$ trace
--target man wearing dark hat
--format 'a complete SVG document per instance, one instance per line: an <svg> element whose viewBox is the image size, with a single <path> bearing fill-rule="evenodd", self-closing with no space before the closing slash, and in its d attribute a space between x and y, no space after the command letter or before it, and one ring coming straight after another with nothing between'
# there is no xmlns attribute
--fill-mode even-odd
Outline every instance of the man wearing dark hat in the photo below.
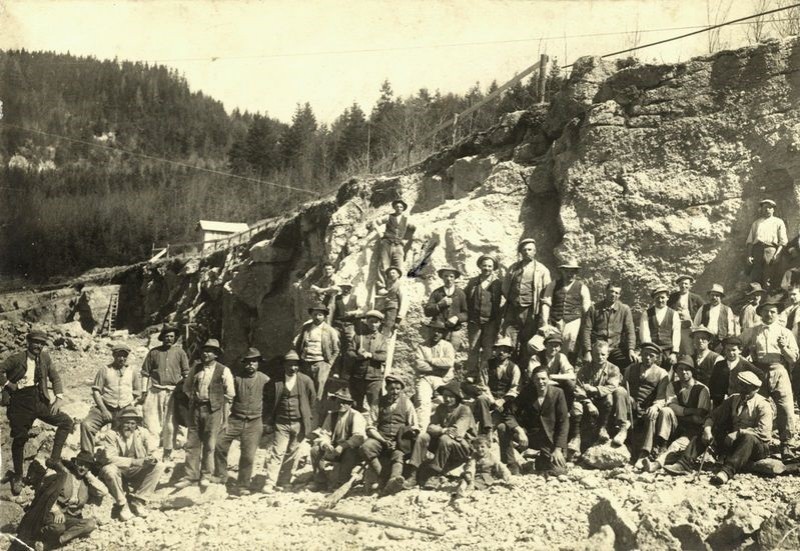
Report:
<svg viewBox="0 0 800 551"><path fill-rule="evenodd" d="M798 359L798 346L793 333L781 323L779 317L779 305L777 301L769 300L759 305L758 312L763 322L743 332L742 337L745 354L749 354L754 364L765 372L764 385L761 389L762 394L772 398L777 407L777 426L781 442L781 453L785 460L794 457L789 444L794 436L794 398L788 370L793 368Z"/></svg>
<svg viewBox="0 0 800 551"><path fill-rule="evenodd" d="M17 495L22 491L22 479L25 445L28 439L28 433L36 418L56 427L51 453L47 463L48 467L58 469L62 467L60 462L62 449L67 438L73 427L73 419L61 410L63 399L63 387L60 375L52 363L50 356L44 349L47 344L47 337L42 331L31 330L27 336L27 349L12 355L0 365L0 388L2 388L2 404L7 406L6 413L9 421L12 444L13 475L10 480L12 494ZM52 396L47 382L52 385Z"/></svg>
<svg viewBox="0 0 800 551"><path fill-rule="evenodd" d="M335 297L334 301L331 325L339 332L340 337L352 330L354 321L358 308L355 298L352 293L352 285L348 283L339 283L337 287L339 291ZM340 342L340 349L344 348L344 344Z"/></svg>
<svg viewBox="0 0 800 551"><path fill-rule="evenodd" d="M320 422L325 413L322 409L325 387L330 373L331 367L339 354L340 337L337 331L326 322L329 311L328 307L321 303L313 304L308 310L311 319L305 323L294 340L294 349L300 357L300 371L308 376L314 381L316 392L316 405L315 422Z"/></svg>
<svg viewBox="0 0 800 551"><path fill-rule="evenodd" d="M159 435L163 452L163 461L169 461L178 435L177 424L174 419L174 392L177 385L185 378L189 371L189 363L188 358L181 345L177 343L178 327L164 323L159 335L161 345L150 350L144 360L141 371L144 400L143 406L144 418L144 425L151 433Z"/></svg>
<svg viewBox="0 0 800 551"><path fill-rule="evenodd" d="M692 465L694 460L700 456L708 445L713 441L716 452L724 457L722 469L711 478L711 482L719 485L727 483L745 464L763 459L769 455L769 445L773 428L773 418L772 407L764 397L757 393L762 383L755 374L749 371L741 371L737 377L744 392L728 397L705 421L702 436L694 438L679 460L674 464L665 466L665 470L671 474L685 474L693 471Z"/></svg>
<svg viewBox="0 0 800 551"><path fill-rule="evenodd" d="M284 378L277 380L269 388L269 398L266 403L265 420L265 431L275 434L267 454L265 465L265 485L262 491L270 494L276 486L288 486L299 459L301 446L313 429L312 418L316 397L313 380L299 371L300 358L294 350L289 350L283 360Z"/></svg>
<svg viewBox="0 0 800 551"><path fill-rule="evenodd" d="M348 384L354 403L354 408L359 411L364 412L364 401L365 397L370 410L376 406L383 386L383 379L388 345L386 337L380 332L380 327L384 317L380 311L370 310L364 315L363 322L349 341L346 354L350 368Z"/></svg>
<svg viewBox="0 0 800 551"><path fill-rule="evenodd" d="M513 345L509 337L500 337L494 345L494 357L489 361L487 382L482 393L478 395L473 404L474 414L482 433L490 433L495 426L501 422L503 413L508 403L518 396L521 377L521 372L519 368L510 358L513 351Z"/></svg>
<svg viewBox="0 0 800 551"><path fill-rule="evenodd" d="M207 486L214 473L214 453L220 428L226 426L231 404L235 396L235 390L233 377L228 367L216 361L223 353L218 341L210 338L203 346L201 354L201 362L196 364L191 368L184 384L184 392L189 398L189 423L186 447L186 478L176 484L176 489L198 483L202 486Z"/></svg>
<svg viewBox="0 0 800 551"><path fill-rule="evenodd" d="M250 484L255 456L259 446L263 430L262 415L268 389L269 377L258 369L262 358L261 353L256 348L250 348L242 361L242 367L234 377L235 395L225 430L219 437L215 451L215 478L224 484L227 479L227 457L232 442L237 439L240 444L240 453L237 483L234 492L239 495L246 495L250 493Z"/></svg>
<svg viewBox="0 0 800 551"><path fill-rule="evenodd" d="M382 324L382 334L388 338L391 337L395 330L407 313L408 307L408 302L404 294L400 269L396 267L388 267L385 273L385 286L383 295L376 298L376 308L380 309L384 315L384 320Z"/></svg>
<svg viewBox="0 0 800 551"><path fill-rule="evenodd" d="M140 372L126 364L130 349L126 344L118 343L112 347L112 363L98 370L92 388L92 396L96 405L88 413L81 423L81 449L94 453L94 436L106 424L114 422L122 410L137 403L140 399L142 384Z"/></svg>
<svg viewBox="0 0 800 551"><path fill-rule="evenodd" d="M511 265L502 284L503 294L506 300L504 316L500 333L511 338L520 354L518 360L521 365L525 365L529 359L527 349L524 345L534 334L540 322L539 318L541 302L541 296L545 288L551 281L550 271L542 264L535 260L536 248L535 239L527 238L520 241L517 248L520 260Z"/></svg>
<svg viewBox="0 0 800 551"><path fill-rule="evenodd" d="M461 332L462 326L467 320L467 302L465 292L455 285L455 280L461 276L460 271L452 267L445 267L436 271L444 284L432 292L427 303L424 307L424 313L435 321L441 321L450 332L449 340L456 351L460 350L463 339Z"/></svg>
<svg viewBox="0 0 800 551"><path fill-rule="evenodd" d="M384 234L379 241L377 252L379 260L376 286L379 290L386 288L384 275L387 268L393 266L402 271L405 257L404 241L409 233L413 233L415 226L409 222L409 218L406 212L408 205L401 199L397 199L391 202L393 212L381 220L370 223L370 229L377 229L378 225L385 224Z"/></svg>
<svg viewBox="0 0 800 551"><path fill-rule="evenodd" d="M721 302L725 295L725 291L722 285L714 283L707 293L709 302L702 305L694 317L694 327L703 326L708 330L712 337L711 347L717 348L722 340L731 335L735 335L737 331L735 319L732 309Z"/></svg>
<svg viewBox="0 0 800 551"><path fill-rule="evenodd" d="M411 488L420 483L431 489L435 489L443 482L441 475L465 463L470 454L469 440L475 435L475 422L470 408L462 403L463 399L460 383L454 380L436 389L442 397L443 403L438 405L431 418L426 430L417 437L408 465L410 472L404 487ZM428 450L434 455L433 460L426 460Z"/></svg>
<svg viewBox="0 0 800 551"><path fill-rule="evenodd" d="M541 308L541 320L544 327L549 325L556 328L562 337L562 351L574 362L576 358L576 346L580 332L582 319L592 303L589 288L577 276L580 266L576 259L568 259L558 265L560 277L546 286L543 293Z"/></svg>
<svg viewBox="0 0 800 551"><path fill-rule="evenodd" d="M777 286L780 275L775 273L776 263L782 249L788 242L786 227L784 221L774 215L776 203L770 199L763 199L760 203L761 216L753 222L746 241L748 252L748 264L752 267L750 273L751 281L760 283L766 289L770 289L773 284Z"/></svg>
<svg viewBox="0 0 800 551"><path fill-rule="evenodd" d="M669 290L666 286L658 286L651 294L653 301L653 306L649 307L641 316L639 337L641 342L648 342L658 345L663 351L663 360L659 362L664 368L669 369L677 360L681 343L681 322L679 314L667 305Z"/></svg>
<svg viewBox="0 0 800 551"><path fill-rule="evenodd" d="M762 288L760 283L750 283L745 293L745 297L747 302L740 312L739 319L740 330L743 331L761 323L761 319L757 312L760 304L766 295L766 291Z"/></svg>
<svg viewBox="0 0 800 551"><path fill-rule="evenodd" d="M719 406L726 397L741 392L738 381L738 374L743 371L750 371L754 373L763 381L766 376L765 372L741 356L743 348L742 338L735 336L730 336L722 341L723 349L723 358L715 364L708 385L711 399L714 407Z"/></svg>
<svg viewBox="0 0 800 551"><path fill-rule="evenodd" d="M158 438L140 426L143 419L137 407L129 406L119 413L113 430L106 434L102 442L99 456L104 464L99 475L108 488L115 502L115 507L111 514L126 522L135 514L141 517L148 516L147 504L158 483L163 471L164 466L154 455L158 447Z"/></svg>
<svg viewBox="0 0 800 551"><path fill-rule="evenodd" d="M369 420L366 430L367 439L361 447L361 455L368 465L375 479L380 483L384 469L384 461L390 464L390 472L383 488L385 494L394 494L402 489L404 481L402 474L404 462L404 453L411 450L404 450L402 446L410 438L412 443L419 431L416 413L412 401L404 394L405 383L395 375L387 374L384 380L386 391L380 398L376 412Z"/></svg>
<svg viewBox="0 0 800 551"><path fill-rule="evenodd" d="M669 374L657 364L663 355L660 347L652 343L645 342L640 345L641 353L641 360L630 365L625 371L623 381L630 399L631 411L631 421L623 424L613 441L614 444L621 445L625 442L628 425L632 428L632 446L638 461L648 456L652 450L656 423L660 411L666 403L667 389L669 382Z"/></svg>
<svg viewBox="0 0 800 551"><path fill-rule="evenodd" d="M594 343L600 340L607 341L609 346L609 361L623 369L635 360L636 336L632 313L629 306L620 301L622 287L611 279L605 286L605 295L602 301L595 302L589 309L584 317L581 333L581 348L584 362L591 362L591 350Z"/></svg>
<svg viewBox="0 0 800 551"><path fill-rule="evenodd" d="M424 430L430 422L434 393L436 389L450 381L454 376L455 351L451 343L444 338L447 333L447 329L442 321L430 321L426 326L428 332L427 339L417 346L414 367L417 379L415 400L420 427Z"/></svg>
<svg viewBox="0 0 800 551"><path fill-rule="evenodd" d="M722 357L710 348L712 341L716 340L716 336L706 327L702 325L691 328L691 334L693 342L694 353L691 358L693 361L695 377L698 382L708 385L714 372L716 363L722 361Z"/></svg>
<svg viewBox="0 0 800 551"><path fill-rule="evenodd" d="M353 469L360 461L359 449L366 439L366 420L361 412L353 408L353 400L347 388L342 388L332 395L337 405L337 410L328 412L323 424L312 435L315 441L311 448L311 454L312 465L315 475L315 486L317 490L334 489L339 487L349 479ZM328 478L325 469L328 463L333 463L333 470Z"/></svg>
<svg viewBox="0 0 800 551"><path fill-rule="evenodd" d="M492 347L497 337L501 320L502 283L496 276L498 262L493 256L483 255L478 258L477 264L480 270L480 274L470 279L464 290L467 303L467 326L468 351L467 371L485 384L487 366L492 354Z"/></svg>
<svg viewBox="0 0 800 551"><path fill-rule="evenodd" d="M691 290L695 280L691 275L684 274L678 276L674 282L678 289L670 293L667 302L667 306L678 313L681 325L681 332L680 353L686 355L692 353L692 341L690 331L695 317L697 313L704 304L702 297Z"/></svg>

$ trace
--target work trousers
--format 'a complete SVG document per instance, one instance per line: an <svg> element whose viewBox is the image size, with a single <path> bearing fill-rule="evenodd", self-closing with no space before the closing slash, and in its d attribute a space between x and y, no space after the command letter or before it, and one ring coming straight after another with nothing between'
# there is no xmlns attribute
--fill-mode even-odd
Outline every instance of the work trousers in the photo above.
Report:
<svg viewBox="0 0 800 551"><path fill-rule="evenodd" d="M526 449L538 450L539 454L536 458L534 466L537 471L542 470L549 470L553 468L552 459L552 454L555 448L553 441L549 438L544 430L540 429L530 430L522 427L528 438L528 445ZM514 450L524 451L519 445L519 439L515 429L510 429L503 423L497 427L502 462L508 465L515 464L515 458Z"/></svg>
<svg viewBox="0 0 800 551"><path fill-rule="evenodd" d="M50 414L50 405L42 400L36 387L27 387L13 392L6 412L9 422L12 441L12 459L14 471L18 476L23 476L24 450L28 438L28 434L35 420L40 420L48 424L56 426L50 457L55 460L60 460L62 451L67 438L73 428L73 419L63 411L54 415Z"/></svg>
<svg viewBox="0 0 800 551"><path fill-rule="evenodd" d="M714 434L715 450L724 457L722 470L731 478L748 463L756 462L769 456L769 446L759 438L751 434L741 432L731 446L725 444L726 434ZM683 459L689 463L702 455L707 446L702 442L700 438L696 436L691 442L684 452Z"/></svg>
<svg viewBox="0 0 800 551"><path fill-rule="evenodd" d="M609 350L608 361L620 368L620 370L624 371L624 369L630 365L631 361L627 350L623 350L619 348L613 348Z"/></svg>
<svg viewBox="0 0 800 551"><path fill-rule="evenodd" d="M383 379L371 380L351 377L348 382L349 389L354 402L354 408L359 411L364 412L376 408L383 386ZM364 408L364 401L365 397L367 402L368 408Z"/></svg>
<svg viewBox="0 0 800 551"><path fill-rule="evenodd" d="M375 459L379 459L381 463L388 462L390 469L389 478L394 478L402 476L404 457L403 451L395 447L391 449L382 442L373 438L369 438L361 445L360 450L361 456L367 463L371 463ZM376 471L379 480L383 470L381 465L381 470Z"/></svg>
<svg viewBox="0 0 800 551"><path fill-rule="evenodd" d="M421 430L424 432L430 422L432 412L436 389L448 382L452 377L445 378L433 375L423 375L418 378L416 387L415 400L417 415Z"/></svg>
<svg viewBox="0 0 800 551"><path fill-rule="evenodd" d="M100 472L100 477L108 488L112 497L118 505L127 504L126 487L130 496L143 502L148 502L150 495L154 492L164 470L163 462L125 467L112 464L105 465Z"/></svg>
<svg viewBox="0 0 800 551"><path fill-rule="evenodd" d="M153 434L160 435L160 445L166 450L173 450L176 446L176 441L179 434L179 428L174 418L174 388L158 388L151 385L143 405L143 425Z"/></svg>
<svg viewBox="0 0 800 551"><path fill-rule="evenodd" d="M568 322L560 320L551 323L552 325L558 328L560 332L562 340L562 345L561 350L573 363L576 356L577 341L580 333L582 319L579 318Z"/></svg>
<svg viewBox="0 0 800 551"><path fill-rule="evenodd" d="M399 269L402 275L405 256L405 251L402 242L393 242L392 240L382 237L378 242L378 270L376 282L378 288L385 288L385 271L390 267L395 267Z"/></svg>
<svg viewBox="0 0 800 551"><path fill-rule="evenodd" d="M100 429L106 425L115 422L122 408L116 408L105 405L112 417L109 421L103 419L101 410L96 406L90 409L86 416L80 424L80 446L82 451L86 451L94 453L94 440L95 436Z"/></svg>
<svg viewBox="0 0 800 551"><path fill-rule="evenodd" d="M770 289L773 284L777 285L780 281L780 275L776 273L776 257L777 247L761 243L755 243L753 246L753 262L750 273L750 280L761 284L764 289Z"/></svg>
<svg viewBox="0 0 800 551"><path fill-rule="evenodd" d="M602 397L596 396L590 399L598 410L599 415L594 419L586 415L584 405L580 400L574 402L571 414L570 427L574 426L574 431L581 431L584 425L593 424L594 433L591 441L585 441L582 447L585 449L593 444L597 436L597 430L605 428L611 433L615 433L620 426L629 419L629 413L628 394L626 389L619 387L612 392Z"/></svg>
<svg viewBox="0 0 800 551"><path fill-rule="evenodd" d="M474 417L478 423L482 432L488 428L494 428L501 420L501 412L496 406L494 398L487 394L481 394L474 400L472 408Z"/></svg>
<svg viewBox="0 0 800 551"><path fill-rule="evenodd" d="M384 318L381 331L384 336L388 338L391 337L395 329L397 321L398 308L394 307L390 307L383 310Z"/></svg>
<svg viewBox="0 0 800 551"><path fill-rule="evenodd" d="M53 548L60 547L75 539L87 536L97 528L97 521L93 518L87 518L87 519L65 515L65 521L59 524L52 522L52 512L48 516L48 522L41 528L40 535L41 540Z"/></svg>
<svg viewBox="0 0 800 551"><path fill-rule="evenodd" d="M409 464L414 467L420 467L426 459L428 450L432 452L434 456L428 464L430 470L437 474L451 470L465 463L470 456L470 445L466 438L453 438L445 434L438 436L432 436L426 432L420 434L415 441Z"/></svg>
<svg viewBox="0 0 800 551"><path fill-rule="evenodd" d="M209 403L196 403L191 409L189 415L189 425L186 446L186 476L193 481L199 480L203 475L211 476L214 471L214 453L223 415L222 408L212 412Z"/></svg>
<svg viewBox="0 0 800 551"><path fill-rule="evenodd" d="M772 398L776 406L776 425L779 433L779 437L782 444L789 442L794 434L794 399L791 381L785 367L779 363L766 364L760 362L757 366L762 368L767 375L765 382L760 391L763 396Z"/></svg>
<svg viewBox="0 0 800 551"><path fill-rule="evenodd" d="M507 304L506 311L501 328L500 333L510 338L517 353L518 365L527 365L531 355L527 347L528 342L534 335L538 327L538 315L533 312L533 306L524 307L512 302Z"/></svg>
<svg viewBox="0 0 800 551"><path fill-rule="evenodd" d="M488 361L492 358L493 346L496 340L499 329L499 324L497 320L489 320L484 323L468 322L467 327L468 355L467 364L467 374L475 377L484 385L488 384Z"/></svg>
<svg viewBox="0 0 800 551"><path fill-rule="evenodd" d="M240 443L240 457L238 467L238 486L246 486L250 483L255 458L263 431L263 422L260 416L248 419L237 415L231 415L224 431L220 435L215 450L215 476L227 479L227 458L232 442L237 439Z"/></svg>
<svg viewBox="0 0 800 551"><path fill-rule="evenodd" d="M631 430L629 433L629 437L634 455L638 452L641 453L648 453L652 451L658 423L660 411L648 414L645 410L638 415L631 415ZM670 408L661 408L665 410Z"/></svg>
<svg viewBox="0 0 800 551"><path fill-rule="evenodd" d="M315 473L315 477L318 482L326 484L330 482L333 486L338 487L348 481L352 473L352 471L361 459L358 448L345 448L337 459L333 460L325 459L322 451L319 445L313 445L310 450L310 455L313 469ZM330 475L326 475L326 467L329 465L333 467Z"/></svg>
<svg viewBox="0 0 800 551"><path fill-rule="evenodd" d="M300 420L286 423L276 423L273 441L268 451L265 467L267 484L275 484L280 486L287 485L291 482L292 475L300 458L305 436Z"/></svg>
<svg viewBox="0 0 800 551"><path fill-rule="evenodd" d="M677 436L679 437L683 436L692 437L699 435L702 431L702 424L691 424L686 420L680 420L673 410L668 407L663 407L658 414L655 429L655 436L666 443Z"/></svg>
<svg viewBox="0 0 800 551"><path fill-rule="evenodd" d="M325 389L331 370L331 364L323 360L312 362L302 360L300 364L300 371L311 378L314 382L316 398L316 403L313 408L313 424L315 428L323 422L326 411L324 406L325 398Z"/></svg>

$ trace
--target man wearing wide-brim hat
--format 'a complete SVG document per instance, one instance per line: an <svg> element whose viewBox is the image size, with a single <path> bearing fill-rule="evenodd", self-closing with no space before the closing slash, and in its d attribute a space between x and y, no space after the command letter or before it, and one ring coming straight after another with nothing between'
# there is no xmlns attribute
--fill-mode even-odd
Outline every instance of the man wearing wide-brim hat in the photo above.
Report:
<svg viewBox="0 0 800 551"><path fill-rule="evenodd" d="M558 279L549 283L544 289L541 308L541 318L543 326L554 326L560 334L562 339L562 351L574 362L576 358L576 348L582 320L591 305L591 296L588 286L578 279L577 275L581 266L575 258L567 258L558 265L560 275Z"/></svg>
<svg viewBox="0 0 800 551"><path fill-rule="evenodd" d="M787 245L788 241L786 227L784 221L774 215L776 204L772 199L761 199L760 204L761 216L753 222L746 241L748 256L747 262L750 267L750 281L759 283L766 289L770 289L773 285L778 286L780 274L775 272L776 263L782 249Z"/></svg>
<svg viewBox="0 0 800 551"><path fill-rule="evenodd" d="M715 282L708 291L707 294L709 302L702 305L694 317L693 323L694 327L702 326L709 330L712 336L711 347L716 348L723 339L736 333L735 317L731 308L723 303L722 300L725 296L725 290L723 286Z"/></svg>
<svg viewBox="0 0 800 551"><path fill-rule="evenodd" d="M715 451L724 457L722 469L710 479L712 483L723 484L735 476L746 464L766 458L769 454L769 447L773 426L773 417L772 408L768 401L757 392L762 384L758 376L748 370L738 373L738 379L742 389L742 393L730 396L706 418L702 436L694 438L677 463L665 466L665 470L672 474L687 474L693 471L693 463L703 452L708 444L713 442Z"/></svg>
<svg viewBox="0 0 800 551"><path fill-rule="evenodd" d="M73 427L73 419L61 410L64 393L61 377L45 348L48 343L47 336L40 330L31 330L26 337L26 349L9 356L0 366L0 388L2 392L1 404L8 407L6 411L10 427L13 473L10 480L12 494L17 495L21 492L25 445L28 439L28 434L35 420L39 420L56 427L51 453L46 466L59 470L63 467L60 461L62 449ZM52 394L47 384L52 385Z"/></svg>
<svg viewBox="0 0 800 551"><path fill-rule="evenodd" d="M779 316L780 304L772 299L758 305L758 312L763 322L743 332L742 339L745 354L751 357L754 364L767 374L761 391L763 395L771 397L777 406L777 426L781 442L781 452L784 459L791 459L794 455L790 447L790 443L794 435L794 397L788 370L793 368L798 359L798 345L792 332L781 323Z"/></svg>
<svg viewBox="0 0 800 551"><path fill-rule="evenodd" d="M218 340L210 339L202 346L201 361L192 367L184 383L183 391L189 398L189 423L186 447L186 477L176 484L177 489L198 483L204 487L209 484L214 474L214 453L220 428L226 425L231 404L235 396L235 388L232 374L229 368L216 360L224 353Z"/></svg>
<svg viewBox="0 0 800 551"><path fill-rule="evenodd" d="M375 253L378 257L378 265L376 287L383 290L386 286L384 276L387 268L394 266L402 272L405 258L405 252L404 243L415 230L415 226L411 224L407 212L408 206L406 202L399 198L391 202L393 212L382 218L369 223L368 228L376 231L379 225L385 224L384 232L378 243Z"/></svg>
<svg viewBox="0 0 800 551"><path fill-rule="evenodd" d="M323 406L325 388L331 368L340 352L340 334L326 322L329 311L328 306L321 303L317 303L308 308L311 319L304 323L298 334L294 337L293 346L300 358L300 371L315 381L316 400L315 427L319 424L324 416Z"/></svg>
<svg viewBox="0 0 800 551"><path fill-rule="evenodd" d="M480 274L470 279L465 287L464 291L467 303L467 332L468 350L467 369L470 374L485 383L487 365L492 355L492 346L497 337L502 316L500 304L502 300L502 283L496 275L496 271L499 266L497 259L490 255L482 255L478 258L477 265L480 270Z"/></svg>
<svg viewBox="0 0 800 551"><path fill-rule="evenodd" d="M650 293L654 304L641 314L639 336L641 342L648 342L658 345L663 351L662 367L669 369L677 360L681 344L681 321L678 312L667 306L669 294L669 288L660 284Z"/></svg>
<svg viewBox="0 0 800 551"><path fill-rule="evenodd" d="M749 284L745 290L745 298L747 302L740 312L739 317L739 325L741 332L761 323L761 319L757 312L758 307L762 300L766 297L767 293L762 287L760 283L753 282Z"/></svg>
<svg viewBox="0 0 800 551"><path fill-rule="evenodd" d="M711 343L716 342L716 336L706 326L700 325L692 327L691 334L695 351L691 358L694 363L695 377L698 382L706 385L710 384L711 379L715 369L716 364L723 359L715 351L711 350Z"/></svg>
<svg viewBox="0 0 800 551"><path fill-rule="evenodd" d="M354 408L359 411L364 412L364 399L369 409L376 407L383 387L383 380L388 347L388 339L379 331L385 315L377 310L371 310L366 312L352 337L348 339L348 346L345 353L349 370L348 386L354 402Z"/></svg>
<svg viewBox="0 0 800 551"><path fill-rule="evenodd" d="M430 421L435 390L450 381L454 376L455 352L451 343L446 340L448 330L442 321L433 320L426 323L426 340L417 345L414 366L416 377L416 391L415 400L420 428L424 431Z"/></svg>
<svg viewBox="0 0 800 551"><path fill-rule="evenodd" d="M521 369L510 359L514 349L511 339L507 337L501 337L494 343L494 357L488 361L487 380L484 391L476 398L473 406L474 414L482 433L490 433L502 420L502 415L507 403L509 403L518 395L521 378Z"/></svg>
<svg viewBox="0 0 800 551"><path fill-rule="evenodd" d="M467 302L465 292L455 284L456 279L460 278L461 272L453 267L447 266L439 269L437 273L443 282L442 286L435 289L431 294L427 303L424 307L424 313L433 320L440 321L450 330L449 339L456 351L460 350L463 344L464 336L461 331L463 325L467 320Z"/></svg>
<svg viewBox="0 0 800 551"><path fill-rule="evenodd" d="M148 351L141 368L143 399L144 426L152 433L158 435L163 449L163 461L171 460L171 452L176 446L179 433L174 417L175 402L174 393L176 386L185 378L189 371L189 360L183 348L176 340L180 330L177 326L165 323L160 330L159 337L161 345Z"/></svg>
<svg viewBox="0 0 800 551"><path fill-rule="evenodd" d="M680 354L688 355L692 353L692 342L690 331L694 318L704 303L703 298L691 290L695 280L693 276L686 274L681 274L673 282L678 289L670 293L667 302L667 306L678 312L681 324L681 333Z"/></svg>

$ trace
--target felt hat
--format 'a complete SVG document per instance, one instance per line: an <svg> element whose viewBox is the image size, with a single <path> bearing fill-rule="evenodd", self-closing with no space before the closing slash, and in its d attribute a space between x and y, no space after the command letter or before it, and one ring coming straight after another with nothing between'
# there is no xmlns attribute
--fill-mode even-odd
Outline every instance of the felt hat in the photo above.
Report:
<svg viewBox="0 0 800 551"><path fill-rule="evenodd" d="M334 393L330 393L329 396L336 399L341 401L353 403L354 401L351 395L350 391L348 387L343 387Z"/></svg>
<svg viewBox="0 0 800 551"><path fill-rule="evenodd" d="M685 280L689 280L692 283L694 283L696 279L692 276L687 274L681 274L674 280L674 284L678 285L681 281Z"/></svg>
<svg viewBox="0 0 800 551"><path fill-rule="evenodd" d="M308 308L308 313L311 314L316 311L320 311L325 313L326 315L330 312L328 306L321 302L317 302L312 305L312 306Z"/></svg>
<svg viewBox="0 0 800 551"><path fill-rule="evenodd" d="M463 394L460 382L454 379L444 385L439 386L436 390L437 393L442 394L445 392L449 392L457 398L459 402L463 401Z"/></svg>
<svg viewBox="0 0 800 551"><path fill-rule="evenodd" d="M707 292L708 295L711 295L713 293L717 294L723 297L725 296L725 291L722 285L716 283L715 282Z"/></svg>
<svg viewBox="0 0 800 551"><path fill-rule="evenodd" d="M391 204L393 207L397 204L399 204L403 205L404 209L407 210L408 209L408 205L404 200L400 199L396 199L392 201Z"/></svg>
<svg viewBox="0 0 800 551"><path fill-rule="evenodd" d="M454 273L455 277L455 278L459 278L461 276L461 272L457 269L448 265L437 270L437 275L441 278L444 272L450 272Z"/></svg>
<svg viewBox="0 0 800 551"><path fill-rule="evenodd" d="M222 355L224 352L220 345L219 341L216 339L209 339L203 344L202 349L211 348L217 350L217 356Z"/></svg>
<svg viewBox="0 0 800 551"><path fill-rule="evenodd" d="M521 250L523 246L529 243L536 245L536 243L535 239L531 238L526 238L521 240L518 244L517 251Z"/></svg>
<svg viewBox="0 0 800 551"><path fill-rule="evenodd" d="M402 388L405 388L406 386L404 381L395 375L387 374L384 378L385 383L389 383L391 382L400 384Z"/></svg>
<svg viewBox="0 0 800 551"><path fill-rule="evenodd" d="M391 266L387 268L384 273L387 274L391 271L393 271L397 272L398 276L400 276L402 275L402 271L397 267L395 266Z"/></svg>
<svg viewBox="0 0 800 551"><path fill-rule="evenodd" d="M158 339L163 342L165 334L170 333L170 332L175 333L176 337L180 331L176 325L164 323L160 329Z"/></svg>
<svg viewBox="0 0 800 551"><path fill-rule="evenodd" d="M425 328L426 327L436 330L449 331L449 330L446 326L443 321L437 320L431 320L425 324Z"/></svg>
<svg viewBox="0 0 800 551"><path fill-rule="evenodd" d="M540 334L536 334L528 341L527 345L530 352L539 352L543 351L545 347L545 343L544 336Z"/></svg>
<svg viewBox="0 0 800 551"><path fill-rule="evenodd" d="M92 467L96 465L96 461L94 455L90 452L86 450L82 450L74 457L72 459L73 464L78 465L82 465L86 467Z"/></svg>
<svg viewBox="0 0 800 551"><path fill-rule="evenodd" d="M704 334L711 338L716 337L706 326L700 325L691 328L690 333L693 337L696 334Z"/></svg>
<svg viewBox="0 0 800 551"><path fill-rule="evenodd" d="M352 290L353 286L351 283L338 283L337 286L339 287L340 291L344 291L345 289L350 290Z"/></svg>
<svg viewBox="0 0 800 551"><path fill-rule="evenodd" d="M115 343L111 348L112 354L119 352L125 352L126 354L130 354L131 350L126 344L122 343Z"/></svg>
<svg viewBox="0 0 800 551"><path fill-rule="evenodd" d="M750 296L754 294L766 294L766 291L762 287L760 283L756 282L753 282L749 284L745 293L745 296Z"/></svg>
<svg viewBox="0 0 800 551"><path fill-rule="evenodd" d="M640 344L640 348L642 351L646 350L650 350L657 353L658 354L662 354L663 350L660 346L654 343L648 342L644 342Z"/></svg>
<svg viewBox="0 0 800 551"><path fill-rule="evenodd" d="M756 311L759 315L765 307L774 307L780 310L780 302L775 299L769 299L757 305Z"/></svg>
<svg viewBox="0 0 800 551"><path fill-rule="evenodd" d="M776 202L771 199L765 198L766 199L762 199L759 203L759 205L765 205L763 204L769 205L773 207L776 207Z"/></svg>
<svg viewBox="0 0 800 551"><path fill-rule="evenodd" d="M683 354L679 357L676 365L682 365L687 367L694 371L695 367L695 363L691 356Z"/></svg>
<svg viewBox="0 0 800 551"><path fill-rule="evenodd" d="M141 423L143 419L142 413L138 406L127 406L120 411L117 417L117 421L121 423L126 420L132 419L137 421L137 422Z"/></svg>
<svg viewBox="0 0 800 551"><path fill-rule="evenodd" d="M557 332L553 332L544 338L544 344L546 345L550 343L559 343L559 344L563 343L563 340L561 334Z"/></svg>
<svg viewBox="0 0 800 551"><path fill-rule="evenodd" d="M299 356L295 350L290 350L284 355L283 359L284 363L293 362L297 362L301 361Z"/></svg>
<svg viewBox="0 0 800 551"><path fill-rule="evenodd" d="M251 347L243 357L244 360L251 360L255 359L259 360L263 358L259 350Z"/></svg>
<svg viewBox="0 0 800 551"><path fill-rule="evenodd" d="M32 329L34 330L29 331L26 337L28 341L35 342L39 342L44 344L48 344L48 339L46 334L40 330Z"/></svg>
<svg viewBox="0 0 800 551"><path fill-rule="evenodd" d="M385 317L383 313L378 310L373 309L366 312L362 317L365 318L373 317L382 320L384 320Z"/></svg>
<svg viewBox="0 0 800 551"><path fill-rule="evenodd" d="M505 336L500 336L496 341L493 346L493 348L507 348L513 350L514 347L512 341L509 337Z"/></svg>
<svg viewBox="0 0 800 551"><path fill-rule="evenodd" d="M746 385L753 388L761 388L762 382L756 374L751 371L746 370L740 371L737 375L737 381L742 384Z"/></svg>
<svg viewBox="0 0 800 551"><path fill-rule="evenodd" d="M578 262L575 258L565 258L558 266L559 269L572 269L577 270L580 268L580 264Z"/></svg>
<svg viewBox="0 0 800 551"><path fill-rule="evenodd" d="M651 298L654 298L659 294L663 293L669 295L670 291L671 290L667 287L663 285L659 285L652 290L651 294Z"/></svg>
<svg viewBox="0 0 800 551"><path fill-rule="evenodd" d="M737 336L729 336L722 340L722 344L723 346L730 345L735 345L741 348L743 346L743 342L741 338Z"/></svg>
<svg viewBox="0 0 800 551"><path fill-rule="evenodd" d="M484 260L492 260L495 271L498 268L499 264L498 260L493 256L484 254L479 257L476 263L476 264L479 268L480 266Z"/></svg>

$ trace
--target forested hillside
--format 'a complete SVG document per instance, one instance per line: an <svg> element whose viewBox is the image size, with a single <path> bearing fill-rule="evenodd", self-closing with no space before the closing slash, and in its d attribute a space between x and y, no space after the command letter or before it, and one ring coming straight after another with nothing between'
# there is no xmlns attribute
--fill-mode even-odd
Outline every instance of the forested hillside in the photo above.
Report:
<svg viewBox="0 0 800 551"><path fill-rule="evenodd" d="M152 245L192 241L194 225L199 218L252 222L287 210L334 188L345 177L363 172L389 169L420 158L452 138L449 130L426 142L420 139L434 127L485 97L477 83L465 96L421 90L409 98L396 98L388 81L380 87L380 98L369 115L355 102L329 126L319 123L309 103L299 103L291 122L282 122L263 114L226 112L222 103L190 89L181 74L162 66L23 50L0 52L0 100L3 104L0 143L0 273L40 280L55 275L71 275L93 267L126 264L147 259ZM460 124L461 135L490 126L499 114L531 105L532 88L520 84ZM208 173L165 162L157 158L255 178L310 193Z"/></svg>

